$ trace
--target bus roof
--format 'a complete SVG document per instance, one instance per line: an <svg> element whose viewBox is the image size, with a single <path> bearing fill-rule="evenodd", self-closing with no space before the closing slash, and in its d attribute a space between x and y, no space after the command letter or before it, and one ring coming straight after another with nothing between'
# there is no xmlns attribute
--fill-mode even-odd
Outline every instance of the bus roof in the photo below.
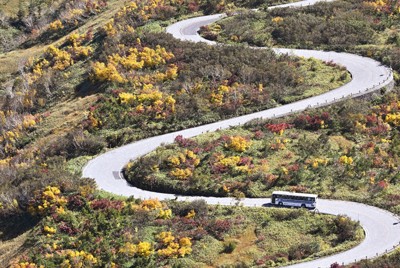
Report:
<svg viewBox="0 0 400 268"><path fill-rule="evenodd" d="M298 193L285 191L275 191L271 194L274 195L274 194L283 195L298 196L307 197L312 197L316 198L319 196L315 194Z"/></svg>

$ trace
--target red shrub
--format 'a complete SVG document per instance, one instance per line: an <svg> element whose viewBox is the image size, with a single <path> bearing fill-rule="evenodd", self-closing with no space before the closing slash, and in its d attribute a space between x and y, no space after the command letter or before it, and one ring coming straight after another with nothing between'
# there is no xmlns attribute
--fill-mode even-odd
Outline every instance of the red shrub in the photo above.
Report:
<svg viewBox="0 0 400 268"><path fill-rule="evenodd" d="M69 235L73 235L77 233L78 230L74 229L76 228L71 227L66 223L65 222L61 222L59 226L58 227L60 231Z"/></svg>
<svg viewBox="0 0 400 268"><path fill-rule="evenodd" d="M295 118L293 124L298 128L300 128L314 130L320 129L323 124L322 123L323 121L325 125L327 123L330 121L330 117L329 113L325 112L324 112L319 115L314 115L302 114Z"/></svg>
<svg viewBox="0 0 400 268"><path fill-rule="evenodd" d="M194 2L190 2L188 5L188 8L191 13L196 12L199 10L199 4L197 2L193 1Z"/></svg>
<svg viewBox="0 0 400 268"><path fill-rule="evenodd" d="M239 162L238 165L241 166L249 165L249 167L252 163L252 158L250 157L242 157Z"/></svg>
<svg viewBox="0 0 400 268"><path fill-rule="evenodd" d="M111 209L122 210L122 209L124 206L123 202L118 200L100 199L90 202L92 203L90 204L92 209L97 210Z"/></svg>
<svg viewBox="0 0 400 268"><path fill-rule="evenodd" d="M299 164L298 163L294 163L296 164L293 164L289 166L288 166L287 170L288 168L288 171L293 172L297 172L300 168Z"/></svg>
<svg viewBox="0 0 400 268"><path fill-rule="evenodd" d="M197 146L197 143L193 140L185 138L181 135L177 135L179 136L176 136L174 141L181 147L185 148Z"/></svg>
<svg viewBox="0 0 400 268"><path fill-rule="evenodd" d="M389 129L387 125L380 124L374 127L369 128L368 132L373 135L377 135L388 134L386 133L390 130Z"/></svg>
<svg viewBox="0 0 400 268"><path fill-rule="evenodd" d="M231 229L232 225L231 221L227 219L223 219L225 220L217 220L209 222L209 223L206 228L207 231L218 239L221 240L223 239L223 235L229 231Z"/></svg>
<svg viewBox="0 0 400 268"><path fill-rule="evenodd" d="M367 120L366 126L370 127L371 126L376 125L376 124L378 121L378 117L375 115L366 115L366 122Z"/></svg>
<svg viewBox="0 0 400 268"><path fill-rule="evenodd" d="M266 127L268 130L274 133L280 133L280 132L290 128L293 126L287 123L280 123L278 124L267 124Z"/></svg>
<svg viewBox="0 0 400 268"><path fill-rule="evenodd" d="M378 182L377 185L378 187L382 189L386 189L389 185L389 183L383 180L382 180Z"/></svg>
<svg viewBox="0 0 400 268"><path fill-rule="evenodd" d="M254 138L258 140L263 139L265 135L261 130L257 130L254 134Z"/></svg>
<svg viewBox="0 0 400 268"><path fill-rule="evenodd" d="M295 185L297 186L291 186L289 187L290 191L294 192L307 193L309 191L308 187L300 185Z"/></svg>

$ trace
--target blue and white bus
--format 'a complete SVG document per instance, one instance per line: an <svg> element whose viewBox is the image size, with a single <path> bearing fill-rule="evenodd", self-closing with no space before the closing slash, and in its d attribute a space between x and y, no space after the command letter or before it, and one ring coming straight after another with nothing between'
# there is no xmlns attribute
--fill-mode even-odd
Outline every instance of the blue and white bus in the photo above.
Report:
<svg viewBox="0 0 400 268"><path fill-rule="evenodd" d="M278 206L299 207L313 209L317 208L316 207L317 195L315 194L296 193L292 192L282 191L274 191L272 194L272 199L271 203Z"/></svg>

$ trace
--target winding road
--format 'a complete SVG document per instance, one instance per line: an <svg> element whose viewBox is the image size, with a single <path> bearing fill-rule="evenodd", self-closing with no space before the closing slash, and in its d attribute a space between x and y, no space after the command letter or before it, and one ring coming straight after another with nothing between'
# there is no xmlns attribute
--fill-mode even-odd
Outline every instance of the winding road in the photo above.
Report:
<svg viewBox="0 0 400 268"><path fill-rule="evenodd" d="M352 80L346 85L323 94L296 102L259 112L234 118L141 140L107 152L89 161L82 171L82 177L94 178L101 189L115 194L145 199L151 198L166 199L177 199L181 201L189 201L203 198L209 204L235 205L238 201L232 198L203 197L199 196L177 196L173 194L160 193L143 190L129 185L122 177L121 172L122 168L130 161L148 153L163 144L173 142L176 135L181 135L186 138L192 137L200 134L239 125L257 118L271 118L283 116L313 107L324 106L349 98L371 93L391 84L394 80L390 69L371 59L347 53L343 53L290 49L273 49L278 53L289 53L297 56L312 57L326 61L331 61L346 67L352 76ZM357 246L347 251L331 256L318 259L313 261L292 265L287 267L305 268L316 267L329 267L332 263L347 264L363 259L376 257L392 250L400 244L400 219L389 212L378 208L354 202L327 200L319 199L317 209L322 213L335 214L333 215L344 214L354 220L359 221L365 231L365 240ZM166 31L178 39L195 42L205 42L211 45L216 43L200 37L197 32L200 27L216 21L225 16L224 14L213 15L194 18L178 22L168 27ZM252 199L246 198L240 201L244 206L262 206L271 201L267 198L256 198ZM270 8L285 7L296 7L315 4L319 0L311 0L277 6Z"/></svg>

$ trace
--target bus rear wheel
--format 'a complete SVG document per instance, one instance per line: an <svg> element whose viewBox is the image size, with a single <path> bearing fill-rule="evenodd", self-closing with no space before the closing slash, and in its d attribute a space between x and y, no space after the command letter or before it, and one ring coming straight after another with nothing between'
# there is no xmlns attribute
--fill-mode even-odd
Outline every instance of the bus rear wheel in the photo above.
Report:
<svg viewBox="0 0 400 268"><path fill-rule="evenodd" d="M302 203L301 208L306 208L306 206L307 205L303 204Z"/></svg>

